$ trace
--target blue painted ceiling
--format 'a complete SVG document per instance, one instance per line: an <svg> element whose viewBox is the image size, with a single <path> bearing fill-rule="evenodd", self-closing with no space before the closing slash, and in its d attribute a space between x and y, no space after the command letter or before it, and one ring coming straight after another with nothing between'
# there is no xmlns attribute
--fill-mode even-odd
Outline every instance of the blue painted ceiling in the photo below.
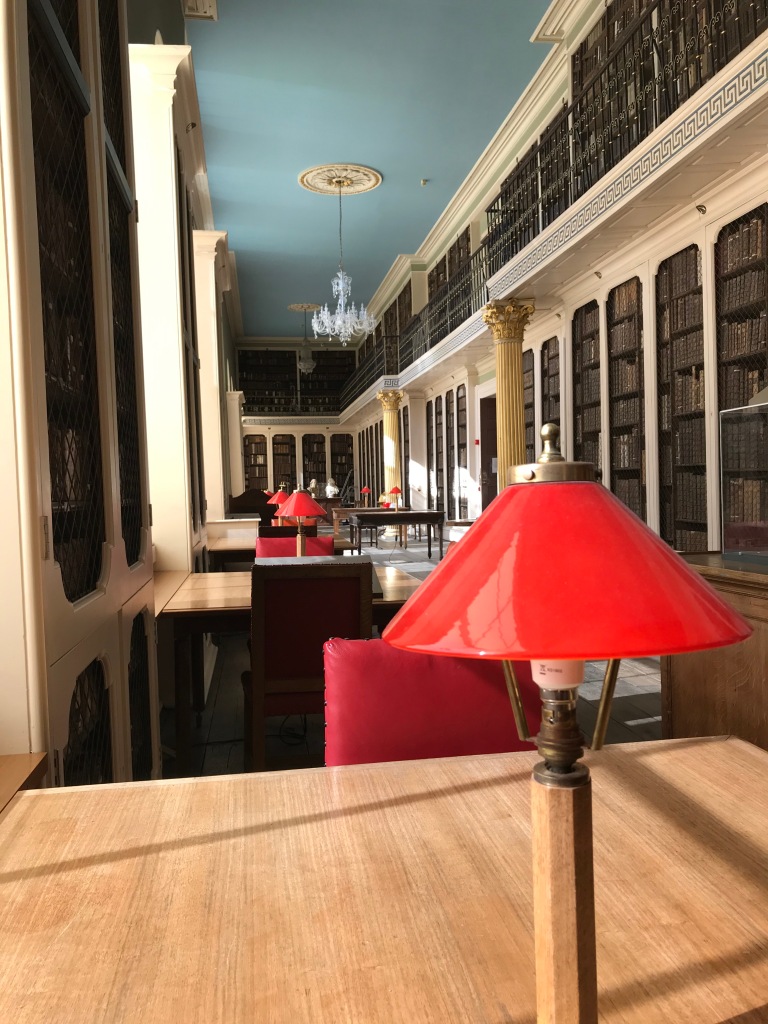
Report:
<svg viewBox="0 0 768 1024"><path fill-rule="evenodd" d="M545 57L549 47L528 42L551 0L241 0L218 0L218 22L187 20L187 31L193 54L215 227L229 232L229 247L236 253L245 335L256 337L301 337L304 319L285 307L298 302L333 303L330 283L338 264L338 199L305 191L296 181L302 170L324 163L356 163L371 166L384 176L378 190L343 199L344 264L352 279L352 301L368 303L398 254L415 253Z"/></svg>

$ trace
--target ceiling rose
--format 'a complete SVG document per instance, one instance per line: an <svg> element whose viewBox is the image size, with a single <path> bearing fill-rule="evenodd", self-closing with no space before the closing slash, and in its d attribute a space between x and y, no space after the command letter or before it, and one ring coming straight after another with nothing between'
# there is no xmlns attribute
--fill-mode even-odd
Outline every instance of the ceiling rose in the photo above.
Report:
<svg viewBox="0 0 768 1024"><path fill-rule="evenodd" d="M382 183L382 175L373 169L362 165L348 164L326 164L310 168L302 172L298 178L299 184L307 190L317 193L338 196L341 189L346 194L358 194L372 190Z"/></svg>

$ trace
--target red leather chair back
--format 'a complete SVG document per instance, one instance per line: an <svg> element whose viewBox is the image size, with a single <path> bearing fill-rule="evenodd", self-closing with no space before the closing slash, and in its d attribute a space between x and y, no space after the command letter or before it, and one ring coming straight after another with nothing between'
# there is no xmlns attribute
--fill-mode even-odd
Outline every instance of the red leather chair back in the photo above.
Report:
<svg viewBox="0 0 768 1024"><path fill-rule="evenodd" d="M534 749L533 745L519 740L500 662L432 655L399 650L378 639L365 641L333 638L324 644L326 716L326 765L340 765ZM538 733L541 705L538 686L532 681L529 662L515 662L515 670L531 734Z"/></svg>
<svg viewBox="0 0 768 1024"><path fill-rule="evenodd" d="M295 537L257 537L255 549L256 558L275 557L288 557L296 555L297 546ZM323 536L321 537L306 537L306 555L334 555L334 542L332 536Z"/></svg>

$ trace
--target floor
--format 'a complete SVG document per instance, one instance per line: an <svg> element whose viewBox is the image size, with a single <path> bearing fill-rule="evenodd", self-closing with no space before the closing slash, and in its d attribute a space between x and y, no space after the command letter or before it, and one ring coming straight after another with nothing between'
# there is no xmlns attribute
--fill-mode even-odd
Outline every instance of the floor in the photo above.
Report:
<svg viewBox="0 0 768 1024"><path fill-rule="evenodd" d="M248 667L247 636L243 634L224 636L218 639L218 655L205 710L198 725L193 730L193 774L198 776L243 772L243 701L240 676ZM661 738L659 658L645 658L621 662L606 739L608 744ZM323 716L312 716L268 719L267 750L267 770L321 766L323 762ZM428 560L425 541L410 541L406 550L385 537L379 537L379 548L366 547L375 563L395 565L420 578L425 578L438 562L437 550ZM578 705L579 721L586 735L590 737L596 716L605 662L587 663ZM161 728L164 756L164 777L175 776L173 721L172 709L161 712Z"/></svg>

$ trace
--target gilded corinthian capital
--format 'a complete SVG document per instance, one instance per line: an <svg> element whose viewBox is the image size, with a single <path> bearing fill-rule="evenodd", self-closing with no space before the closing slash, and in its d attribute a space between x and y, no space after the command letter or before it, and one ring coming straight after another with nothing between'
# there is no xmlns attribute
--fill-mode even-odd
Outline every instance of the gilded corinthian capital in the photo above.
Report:
<svg viewBox="0 0 768 1024"><path fill-rule="evenodd" d="M380 390L376 396L381 403L384 410L391 411L397 411L404 397L404 392L397 390Z"/></svg>
<svg viewBox="0 0 768 1024"><path fill-rule="evenodd" d="M508 299L504 300L495 300L487 304L483 312L483 319L490 328L496 342L512 340L522 341L524 330L530 316L534 312L535 306L530 302Z"/></svg>

